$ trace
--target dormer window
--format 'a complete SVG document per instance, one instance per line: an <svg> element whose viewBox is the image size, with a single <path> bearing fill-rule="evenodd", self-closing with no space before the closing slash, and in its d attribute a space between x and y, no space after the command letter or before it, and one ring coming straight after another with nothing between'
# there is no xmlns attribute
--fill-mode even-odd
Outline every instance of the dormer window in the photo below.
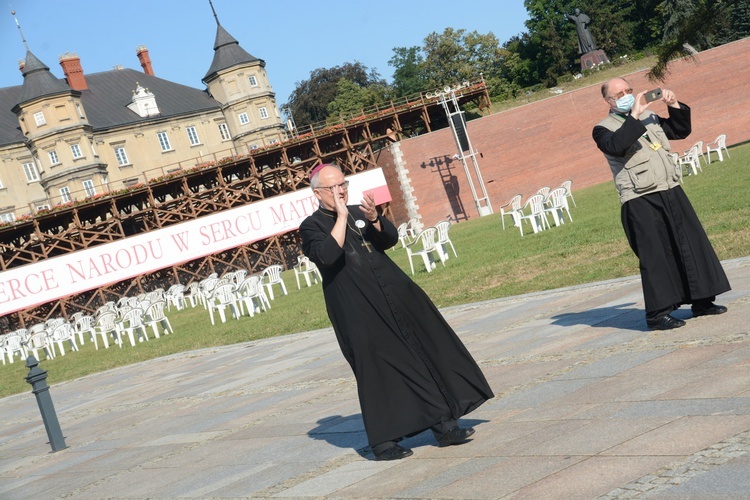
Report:
<svg viewBox="0 0 750 500"><path fill-rule="evenodd" d="M156 102L155 95L146 88L143 87L136 81L136 88L133 92L132 101L128 106L129 109L144 118L161 114Z"/></svg>

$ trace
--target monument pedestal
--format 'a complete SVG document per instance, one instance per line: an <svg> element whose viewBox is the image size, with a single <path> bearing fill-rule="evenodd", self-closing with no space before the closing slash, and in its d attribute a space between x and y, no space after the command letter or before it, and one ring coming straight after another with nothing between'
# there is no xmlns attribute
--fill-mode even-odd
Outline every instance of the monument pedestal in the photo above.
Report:
<svg viewBox="0 0 750 500"><path fill-rule="evenodd" d="M603 50L598 49L581 55L581 70L590 69L601 63L609 63L610 61L607 56Z"/></svg>

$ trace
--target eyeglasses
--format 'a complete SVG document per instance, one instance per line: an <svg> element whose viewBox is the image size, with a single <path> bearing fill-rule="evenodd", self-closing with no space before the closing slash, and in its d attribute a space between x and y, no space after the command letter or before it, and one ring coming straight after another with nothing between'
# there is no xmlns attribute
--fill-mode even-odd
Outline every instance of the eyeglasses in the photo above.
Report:
<svg viewBox="0 0 750 500"><path fill-rule="evenodd" d="M338 187L343 190L347 190L349 185L349 181L348 180L338 184L330 186L320 186L315 189L324 189L328 190L332 193L333 193L333 189L334 187Z"/></svg>
<svg viewBox="0 0 750 500"><path fill-rule="evenodd" d="M627 94L631 94L633 93L633 89L632 88L628 88L623 91L620 92L614 96L609 97L608 99L611 100L615 101L623 97Z"/></svg>

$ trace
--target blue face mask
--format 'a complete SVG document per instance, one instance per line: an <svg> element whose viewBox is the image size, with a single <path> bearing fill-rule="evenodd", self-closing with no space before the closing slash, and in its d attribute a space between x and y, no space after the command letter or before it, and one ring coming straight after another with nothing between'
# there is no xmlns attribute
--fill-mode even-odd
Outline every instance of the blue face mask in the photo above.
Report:
<svg viewBox="0 0 750 500"><path fill-rule="evenodd" d="M615 101L616 106L615 109L618 112L622 113L626 113L630 111L635 102L635 97L631 94L627 94Z"/></svg>

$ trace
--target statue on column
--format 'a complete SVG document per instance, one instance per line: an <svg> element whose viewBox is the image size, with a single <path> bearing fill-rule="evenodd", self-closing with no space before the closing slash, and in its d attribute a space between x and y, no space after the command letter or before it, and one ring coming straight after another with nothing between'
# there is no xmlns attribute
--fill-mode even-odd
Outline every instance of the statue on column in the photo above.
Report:
<svg viewBox="0 0 750 500"><path fill-rule="evenodd" d="M575 9L575 15L566 14L567 19L575 22L578 42L578 51L581 56L581 69L590 69L600 64L610 62L603 50L597 49L592 36L588 28L591 20L587 15L582 13L579 9Z"/></svg>

